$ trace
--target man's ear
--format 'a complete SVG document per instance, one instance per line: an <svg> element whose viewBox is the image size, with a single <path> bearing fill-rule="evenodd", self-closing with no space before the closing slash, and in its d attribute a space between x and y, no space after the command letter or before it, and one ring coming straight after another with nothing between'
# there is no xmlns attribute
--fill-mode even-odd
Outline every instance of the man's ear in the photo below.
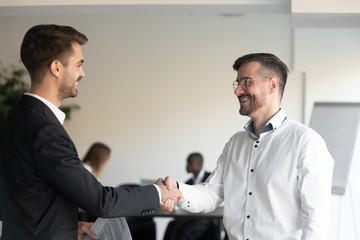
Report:
<svg viewBox="0 0 360 240"><path fill-rule="evenodd" d="M277 77L271 77L270 82L270 91L273 91L278 89L279 85L279 81Z"/></svg>
<svg viewBox="0 0 360 240"><path fill-rule="evenodd" d="M62 73L63 66L60 61L56 60L55 60L51 62L50 66L50 70L53 75L57 77L60 77L61 71Z"/></svg>

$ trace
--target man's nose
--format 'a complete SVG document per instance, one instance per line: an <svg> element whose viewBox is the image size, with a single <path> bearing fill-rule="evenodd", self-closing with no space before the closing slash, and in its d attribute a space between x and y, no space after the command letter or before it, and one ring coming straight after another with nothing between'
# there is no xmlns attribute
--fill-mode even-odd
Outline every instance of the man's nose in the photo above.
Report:
<svg viewBox="0 0 360 240"><path fill-rule="evenodd" d="M240 85L239 84L235 90L234 89L234 93L236 96L240 96L244 91Z"/></svg>

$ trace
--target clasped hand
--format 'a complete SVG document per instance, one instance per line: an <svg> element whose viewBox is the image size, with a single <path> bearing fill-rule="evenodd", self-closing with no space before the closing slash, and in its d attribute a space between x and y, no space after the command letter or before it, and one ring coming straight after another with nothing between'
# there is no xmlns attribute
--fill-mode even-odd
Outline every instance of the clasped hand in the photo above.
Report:
<svg viewBox="0 0 360 240"><path fill-rule="evenodd" d="M158 179L155 184L160 188L161 194L161 199L160 206L162 210L169 211L173 211L177 203L182 197L182 193L178 190L177 185L175 180L167 176L165 180L161 178Z"/></svg>

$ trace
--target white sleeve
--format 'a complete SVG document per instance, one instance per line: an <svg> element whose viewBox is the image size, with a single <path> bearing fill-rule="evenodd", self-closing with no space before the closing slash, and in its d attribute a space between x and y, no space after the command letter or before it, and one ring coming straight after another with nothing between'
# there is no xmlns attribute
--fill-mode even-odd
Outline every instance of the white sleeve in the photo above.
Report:
<svg viewBox="0 0 360 240"><path fill-rule="evenodd" d="M223 178L223 171L226 158L226 146L223 152L218 159L217 166L208 178L205 183L202 183L194 185L190 185L179 183L179 189L183 196L183 198L179 201L177 206L185 210L192 212L209 212L214 210L224 201Z"/></svg>
<svg viewBox="0 0 360 240"><path fill-rule="evenodd" d="M302 229L302 240L325 240L331 224L331 190L333 170L334 161L327 149L325 142L317 133L312 130L305 134L300 148L298 162L298 189L301 203Z"/></svg>
<svg viewBox="0 0 360 240"><path fill-rule="evenodd" d="M156 189L158 193L159 198L159 202L161 202L162 198L161 200L162 197L161 196L161 191L158 185L154 184L153 185Z"/></svg>

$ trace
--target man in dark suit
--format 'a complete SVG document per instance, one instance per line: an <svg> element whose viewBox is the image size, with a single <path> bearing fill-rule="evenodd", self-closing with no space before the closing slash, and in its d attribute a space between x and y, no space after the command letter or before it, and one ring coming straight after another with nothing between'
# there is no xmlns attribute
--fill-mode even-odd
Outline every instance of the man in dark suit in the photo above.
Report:
<svg viewBox="0 0 360 240"><path fill-rule="evenodd" d="M77 214L79 206L92 215L102 217L113 217L135 215L147 215L158 211L160 204L163 209L172 210L173 206L181 197L179 191L168 191L160 178L154 185L134 188L115 188L102 186L91 173L84 168L78 156L75 146L62 125L65 115L59 108L63 99L78 96L78 84L84 75L82 65L84 61L80 46L87 42L87 37L70 26L44 25L39 25L31 28L24 37L21 48L21 58L31 77L31 92L24 95L17 109L10 115L1 128L0 133L0 217L3 222L1 239L6 240L29 239L60 240L70 240L83 239L87 233L90 237L97 238L90 231L91 223L77 222ZM166 205L162 204L166 199L170 199L171 204Z"/></svg>
<svg viewBox="0 0 360 240"><path fill-rule="evenodd" d="M215 228L218 223L217 223L210 219L202 218L192 219L194 218L179 218L169 223L164 236L164 240L198 240L202 239L211 240L212 238L216 238L213 233L212 236L208 236L207 232L213 228ZM209 177L211 173L204 170L203 165L203 156L199 153L192 153L187 157L187 162L186 169L188 173L192 173L194 175L185 183L191 185L198 184L205 181Z"/></svg>
<svg viewBox="0 0 360 240"><path fill-rule="evenodd" d="M207 172L203 167L203 156L199 153L192 153L188 156L187 160L186 171L193 174L193 177L186 181L186 184L192 185L197 184L203 182L205 182L208 177L210 176L211 172Z"/></svg>

